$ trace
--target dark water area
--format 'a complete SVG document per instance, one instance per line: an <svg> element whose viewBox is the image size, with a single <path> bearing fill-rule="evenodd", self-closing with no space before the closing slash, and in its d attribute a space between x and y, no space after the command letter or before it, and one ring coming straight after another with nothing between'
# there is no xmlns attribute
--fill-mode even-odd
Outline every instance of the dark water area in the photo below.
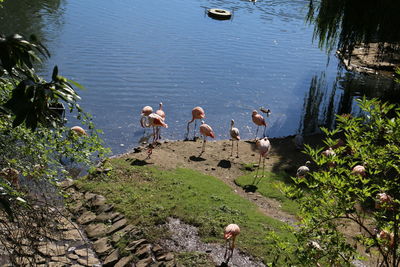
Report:
<svg viewBox="0 0 400 267"><path fill-rule="evenodd" d="M38 34L53 55L40 69L40 74L49 79L53 65L58 65L62 75L81 83L87 89L79 92L82 98L81 106L93 115L96 126L104 131L103 139L114 153L122 153L136 146L143 133L139 123L141 107L151 105L156 111L159 101L163 102L169 128L162 131L162 137L174 140L183 139L187 121L191 119L191 108L202 105L206 113L206 122L214 129L217 139L227 139L230 121L233 117L244 139L253 138L256 128L251 121L251 111L262 106L273 110L268 120L267 135L271 137L294 135L300 131L308 134L317 131L318 127L333 125L336 113L358 113L354 99L364 94L392 99L398 96L398 89L391 79L350 73L342 69L335 54L329 55L318 47L318 40L313 42L314 27L306 21L309 8L309 0L276 0L252 2L244 1L197 0L185 1L138 1L120 0L96 1L92 0L78 1L9 1L0 12L0 31ZM233 11L232 20L219 21L208 17L204 10L216 7ZM70 125L75 124L74 118L70 118Z"/></svg>

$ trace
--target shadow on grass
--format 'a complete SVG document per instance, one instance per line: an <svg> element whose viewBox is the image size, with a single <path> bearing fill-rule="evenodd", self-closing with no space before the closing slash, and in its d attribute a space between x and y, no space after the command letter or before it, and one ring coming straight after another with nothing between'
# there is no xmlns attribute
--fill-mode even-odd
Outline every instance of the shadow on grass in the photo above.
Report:
<svg viewBox="0 0 400 267"><path fill-rule="evenodd" d="M245 191L246 192L254 192L252 193L256 192L258 187L257 186L252 184L253 185L244 185L243 188Z"/></svg>
<svg viewBox="0 0 400 267"><path fill-rule="evenodd" d="M132 161L131 164L133 166L143 166L148 165L153 163L149 163L144 160L143 160L136 159Z"/></svg>

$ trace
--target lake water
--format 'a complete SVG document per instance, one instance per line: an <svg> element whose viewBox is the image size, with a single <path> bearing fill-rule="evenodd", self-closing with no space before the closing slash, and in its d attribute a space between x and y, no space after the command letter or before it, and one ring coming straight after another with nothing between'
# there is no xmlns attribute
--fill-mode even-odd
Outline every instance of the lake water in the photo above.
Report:
<svg viewBox="0 0 400 267"><path fill-rule="evenodd" d="M21 8L12 3L4 3L7 14L0 15L0 24L6 32L20 31L38 34L49 49L52 55L40 71L46 78L50 77L53 66L57 64L62 75L81 83L88 89L80 92L82 98L81 106L93 115L96 125L104 131L104 140L114 153L122 153L137 145L144 132L139 123L141 107L150 104L156 111L159 101L163 102L169 128L162 131L162 137L174 140L184 138L187 121L191 119L191 108L202 105L206 113L206 123L212 126L218 139L227 139L230 121L233 117L244 139L253 138L256 128L251 121L251 111L262 106L272 109L272 113L268 119L267 136L274 137L292 135L301 130L307 133L314 132L319 125L331 125L336 113L354 111L354 96L373 90L367 88L386 87L392 82L351 74L338 68L339 62L335 55L329 56L318 48L318 40L312 43L313 26L305 22L309 0L261 0L254 4L246 1L191 0L147 1L116 0L52 1L44 4L33 1L25 1L27 11L21 15ZM232 20L219 21L209 18L205 12L206 8L222 8L234 11Z"/></svg>

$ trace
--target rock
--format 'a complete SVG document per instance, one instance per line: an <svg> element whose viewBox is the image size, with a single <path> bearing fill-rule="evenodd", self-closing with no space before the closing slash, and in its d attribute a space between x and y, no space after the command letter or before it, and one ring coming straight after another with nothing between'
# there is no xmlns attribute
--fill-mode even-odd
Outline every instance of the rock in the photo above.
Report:
<svg viewBox="0 0 400 267"><path fill-rule="evenodd" d="M87 226L85 230L86 230L87 236L90 238L96 238L105 236L108 230L108 228L105 224L101 223L97 223L99 224L91 224Z"/></svg>
<svg viewBox="0 0 400 267"><path fill-rule="evenodd" d="M49 267L66 267L67 265L67 264L59 262L50 262L46 265Z"/></svg>
<svg viewBox="0 0 400 267"><path fill-rule="evenodd" d="M124 215L120 214L120 215L114 218L113 218L112 222L114 223L124 218Z"/></svg>
<svg viewBox="0 0 400 267"><path fill-rule="evenodd" d="M87 211L83 213L77 220L78 223L81 224L87 224L94 221L96 217L96 213L95 215L94 213L90 211Z"/></svg>
<svg viewBox="0 0 400 267"><path fill-rule="evenodd" d="M59 184L57 185L64 189L66 189L70 187L74 184L74 181L72 179L68 178L63 181L56 184Z"/></svg>
<svg viewBox="0 0 400 267"><path fill-rule="evenodd" d="M118 230L122 229L125 225L126 225L127 221L126 219L122 219L120 220L115 223L108 229L107 234L111 234Z"/></svg>
<svg viewBox="0 0 400 267"><path fill-rule="evenodd" d="M58 246L54 243L50 243L43 245L39 247L38 246L38 251L43 254L45 255L52 256L57 256L65 254L65 251L63 246Z"/></svg>
<svg viewBox="0 0 400 267"><path fill-rule="evenodd" d="M100 195L96 195L91 199L90 204L93 207L98 207L103 206L106 202L106 198L104 196Z"/></svg>
<svg viewBox="0 0 400 267"><path fill-rule="evenodd" d="M59 256L55 257L51 257L51 259L52 261L66 264L70 264L71 263L70 259L69 259L65 256Z"/></svg>
<svg viewBox="0 0 400 267"><path fill-rule="evenodd" d="M149 244L144 244L146 245L142 245L135 253L135 257L136 256L140 259L142 259L146 257L151 255L151 245Z"/></svg>
<svg viewBox="0 0 400 267"><path fill-rule="evenodd" d="M71 240L75 241L83 239L82 238L82 236L79 230L75 229L71 229L73 230L70 230L63 232L63 238L66 240Z"/></svg>
<svg viewBox="0 0 400 267"><path fill-rule="evenodd" d="M113 252L104 259L104 266L113 266L119 259L119 253L118 249L115 249Z"/></svg>
<svg viewBox="0 0 400 267"><path fill-rule="evenodd" d="M124 257L118 261L115 265L115 267L121 267L128 266L128 264L132 261L133 257L131 254L130 256Z"/></svg>
<svg viewBox="0 0 400 267"><path fill-rule="evenodd" d="M46 263L46 258L43 257L39 255L35 255L34 258L36 264L42 264Z"/></svg>
<svg viewBox="0 0 400 267"><path fill-rule="evenodd" d="M157 256L157 260L162 261L170 261L174 259L174 254L170 252L166 253L158 257Z"/></svg>
<svg viewBox="0 0 400 267"><path fill-rule="evenodd" d="M120 216L120 213L116 212L104 212L100 214L95 218L95 221L107 222L111 222L112 220L118 216Z"/></svg>
<svg viewBox="0 0 400 267"><path fill-rule="evenodd" d="M161 250L163 250L161 246L157 244L158 245L153 246L152 249L153 253L155 253L157 255L163 251Z"/></svg>
<svg viewBox="0 0 400 267"><path fill-rule="evenodd" d="M99 206L97 209L98 213L107 212L111 211L114 207L112 204L106 204Z"/></svg>
<svg viewBox="0 0 400 267"><path fill-rule="evenodd" d="M136 226L131 225L127 225L127 226L119 231L115 232L112 237L112 241L113 243L117 243L120 239L128 233L132 231L135 227Z"/></svg>
<svg viewBox="0 0 400 267"><path fill-rule="evenodd" d="M146 267L150 265L152 262L153 264L153 259L150 257L146 257L148 258L145 258L139 261L135 264L135 267Z"/></svg>
<svg viewBox="0 0 400 267"><path fill-rule="evenodd" d="M85 266L89 266L98 265L100 264L99 260L93 257L88 257L87 259L83 259L81 258L77 260L79 264L81 264Z"/></svg>
<svg viewBox="0 0 400 267"><path fill-rule="evenodd" d="M101 255L105 254L111 250L112 248L107 237L104 237L98 240L93 243L93 247L96 253Z"/></svg>
<svg viewBox="0 0 400 267"><path fill-rule="evenodd" d="M85 200L89 201L96 197L96 194L94 194L90 192L86 192L84 196Z"/></svg>
<svg viewBox="0 0 400 267"><path fill-rule="evenodd" d="M66 255L68 256L67 257L73 260L76 260L80 257L78 255L71 253Z"/></svg>
<svg viewBox="0 0 400 267"><path fill-rule="evenodd" d="M72 204L69 206L69 210L70 210L72 214L80 214L83 210L83 205L82 201L76 201L76 202Z"/></svg>
<svg viewBox="0 0 400 267"><path fill-rule="evenodd" d="M78 249L74 251L74 253L81 257L87 257L91 254L92 254L90 250L85 248L81 248L83 249Z"/></svg>
<svg viewBox="0 0 400 267"><path fill-rule="evenodd" d="M130 243L129 244L129 245L124 249L128 251L132 251L134 250L140 245L148 241L145 239L140 239L135 241L134 241Z"/></svg>

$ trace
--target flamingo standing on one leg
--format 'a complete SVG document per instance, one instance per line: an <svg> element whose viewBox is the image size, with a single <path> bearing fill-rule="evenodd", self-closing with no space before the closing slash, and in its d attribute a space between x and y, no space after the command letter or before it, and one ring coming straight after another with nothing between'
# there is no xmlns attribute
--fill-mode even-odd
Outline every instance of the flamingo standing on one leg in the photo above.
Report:
<svg viewBox="0 0 400 267"><path fill-rule="evenodd" d="M165 113L162 108L163 106L162 102L159 103L159 108L156 112L157 116L158 114L165 122L165 117L166 117ZM156 129L157 135L158 133L157 139L160 139L161 138L160 133L161 129L160 131L160 126L157 126Z"/></svg>
<svg viewBox="0 0 400 267"><path fill-rule="evenodd" d="M203 153L205 150L205 145L207 136L212 137L210 138L215 138L215 135L212 129L209 125L205 124L204 121L201 121L200 130L201 135L203 135L203 144L201 153Z"/></svg>
<svg viewBox="0 0 400 267"><path fill-rule="evenodd" d="M262 176L260 177L264 177L265 161L265 159L269 153L271 149L271 145L270 142L267 137L263 137L265 138L256 141L256 146L258 150L260 155L259 160L259 162L257 170L255 177L255 180L258 176L258 174L261 162L261 158L263 158Z"/></svg>
<svg viewBox="0 0 400 267"><path fill-rule="evenodd" d="M153 114L153 108L149 106L146 106L142 108L141 115L140 123L142 127L143 128L145 129L144 134L146 130L146 127L150 127L145 125L148 125L148 117L152 112Z"/></svg>
<svg viewBox="0 0 400 267"><path fill-rule="evenodd" d="M194 120L200 119L200 120L205 118L205 114L204 110L200 107L199 106L192 109L192 120L188 122L187 127L186 139L188 139L189 133L189 125L194 121L195 121L194 132L194 140L195 138L195 132L197 124L197 121Z"/></svg>
<svg viewBox="0 0 400 267"><path fill-rule="evenodd" d="M240 229L238 225L236 224L229 224L224 230L224 238L226 241L225 249L224 260L228 263L230 259L231 259L233 255L233 251L235 246L235 242L236 236L240 234ZM230 250L231 252L230 256L226 259L228 247L228 243L231 242L230 246Z"/></svg>
<svg viewBox="0 0 400 267"><path fill-rule="evenodd" d="M234 121L232 118L231 123L230 134L232 142L231 153L231 157L233 154L233 145L234 141L237 141L237 158L239 158L238 148L238 144L240 139L240 133L238 129L234 127Z"/></svg>
<svg viewBox="0 0 400 267"><path fill-rule="evenodd" d="M256 110L253 110L252 115L252 121L257 125L257 129L255 138L257 138L258 133L259 129L259 126L264 126L264 132L263 136L265 137L265 132L267 124L263 116L259 114L258 113Z"/></svg>

